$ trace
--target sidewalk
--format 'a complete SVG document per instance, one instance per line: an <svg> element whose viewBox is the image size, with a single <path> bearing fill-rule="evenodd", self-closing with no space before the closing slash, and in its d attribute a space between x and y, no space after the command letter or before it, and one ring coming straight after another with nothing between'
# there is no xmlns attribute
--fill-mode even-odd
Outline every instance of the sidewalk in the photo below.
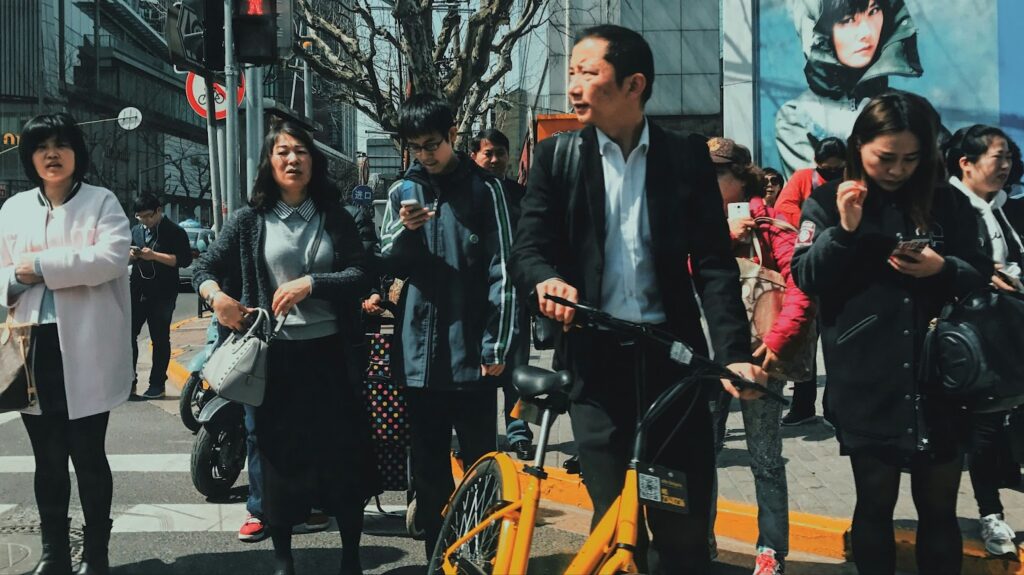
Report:
<svg viewBox="0 0 1024 575"><path fill-rule="evenodd" d="M787 461L791 523L791 548L793 552L803 552L840 559L849 557L848 531L855 501L853 480L848 459L839 455L839 448L831 429L819 420L815 423L783 428L783 454ZM719 460L720 499L716 533L753 544L757 536L755 493L738 402L733 402L733 409L728 420L725 447ZM964 537L964 574L1024 574L1021 561L986 557L980 540L976 506L967 471L962 477L958 501L958 513ZM575 453L569 417L560 417L552 428L547 462L550 478L545 484L545 498L566 504L589 507L585 489L578 477L564 474L560 465ZM169 371L171 383L179 387L188 375L187 367L192 358L203 348L209 315L202 319L187 320L172 327L172 359ZM917 521L910 492L910 476L904 476L895 513L897 529L899 568L912 570L914 562L914 537ZM1024 491L1004 489L1001 493L1007 522L1024 533ZM551 352L533 351L531 364L550 368ZM821 391L819 387L818 410L821 414ZM819 377L819 384L824 384L824 377Z"/></svg>

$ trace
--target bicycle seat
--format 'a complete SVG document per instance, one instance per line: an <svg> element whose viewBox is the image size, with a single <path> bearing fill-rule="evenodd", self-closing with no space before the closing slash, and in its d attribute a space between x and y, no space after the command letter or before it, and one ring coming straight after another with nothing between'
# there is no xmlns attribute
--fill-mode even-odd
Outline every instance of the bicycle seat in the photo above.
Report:
<svg viewBox="0 0 1024 575"><path fill-rule="evenodd" d="M567 371L555 372L533 366L520 366L513 371L513 384L522 398L530 399L556 391L563 391L572 385L572 375Z"/></svg>

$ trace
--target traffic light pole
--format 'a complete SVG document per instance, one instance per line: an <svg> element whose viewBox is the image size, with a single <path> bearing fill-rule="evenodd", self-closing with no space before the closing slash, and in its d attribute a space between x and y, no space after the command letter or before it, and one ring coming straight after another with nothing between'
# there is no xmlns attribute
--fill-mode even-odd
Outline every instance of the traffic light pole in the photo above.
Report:
<svg viewBox="0 0 1024 575"><path fill-rule="evenodd" d="M208 147L210 159L210 182L212 199L213 229L219 233L222 223L222 194L217 131L215 125L215 107L213 83L213 78L211 74L205 78L206 90L206 117L208 137Z"/></svg>
<svg viewBox="0 0 1024 575"><path fill-rule="evenodd" d="M225 45L225 75L227 84L226 88L228 100L226 122L225 163L226 174L224 194L229 215L238 208L240 199L239 188L237 184L238 172L237 152L238 148L238 111L235 101L238 88L238 73L234 51L233 12L231 0L223 0L223 5L225 17L224 29Z"/></svg>
<svg viewBox="0 0 1024 575"><path fill-rule="evenodd" d="M253 186L256 175L259 156L257 139L258 135L256 125L259 119L256 101L257 96L255 88L257 68L253 66L246 66L244 73L247 90L245 95L246 111L245 120L246 148L246 197L251 199Z"/></svg>

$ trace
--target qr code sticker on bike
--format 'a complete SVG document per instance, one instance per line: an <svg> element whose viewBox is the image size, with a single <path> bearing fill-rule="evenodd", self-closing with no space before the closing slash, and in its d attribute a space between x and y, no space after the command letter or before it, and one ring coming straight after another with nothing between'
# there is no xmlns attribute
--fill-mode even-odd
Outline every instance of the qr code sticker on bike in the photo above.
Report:
<svg viewBox="0 0 1024 575"><path fill-rule="evenodd" d="M659 477L641 473L638 474L639 488L639 497L643 500L661 502L661 481Z"/></svg>

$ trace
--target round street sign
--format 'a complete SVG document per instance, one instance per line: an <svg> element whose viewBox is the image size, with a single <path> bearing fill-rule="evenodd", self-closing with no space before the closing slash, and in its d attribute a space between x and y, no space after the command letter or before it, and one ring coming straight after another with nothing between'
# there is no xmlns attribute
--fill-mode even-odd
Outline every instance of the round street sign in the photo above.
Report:
<svg viewBox="0 0 1024 575"><path fill-rule="evenodd" d="M134 107L124 107L119 113L117 119L118 125L123 129L127 131L131 131L139 127L142 121L142 115L139 109Z"/></svg>
<svg viewBox="0 0 1024 575"><path fill-rule="evenodd" d="M189 72L186 79L185 88L187 99L193 110L202 118L207 118L206 103L207 94L205 79L193 72ZM227 95L226 88L214 82L213 86L215 111L215 119L220 120L225 119L227 114ZM235 105L240 105L243 100L245 85L244 76L239 76L239 83Z"/></svg>

